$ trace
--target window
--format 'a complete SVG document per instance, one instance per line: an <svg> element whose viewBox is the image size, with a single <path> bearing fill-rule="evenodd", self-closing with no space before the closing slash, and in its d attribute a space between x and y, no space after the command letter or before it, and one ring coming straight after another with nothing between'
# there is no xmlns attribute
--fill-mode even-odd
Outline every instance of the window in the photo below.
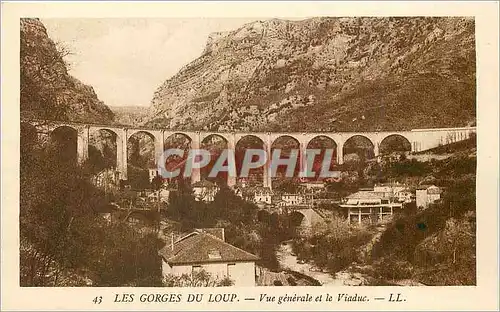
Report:
<svg viewBox="0 0 500 312"><path fill-rule="evenodd" d="M213 249L209 251L208 255L209 259L221 259L221 255L219 250Z"/></svg>
<svg viewBox="0 0 500 312"><path fill-rule="evenodd" d="M391 213L392 210L391 207L383 207L383 212L386 213Z"/></svg>
<svg viewBox="0 0 500 312"><path fill-rule="evenodd" d="M231 263L227 265L227 275L228 277L232 277L234 275L235 269L235 263Z"/></svg>
<svg viewBox="0 0 500 312"><path fill-rule="evenodd" d="M202 266L198 265L194 266L192 266L192 274L196 274L200 272L201 270L202 272Z"/></svg>

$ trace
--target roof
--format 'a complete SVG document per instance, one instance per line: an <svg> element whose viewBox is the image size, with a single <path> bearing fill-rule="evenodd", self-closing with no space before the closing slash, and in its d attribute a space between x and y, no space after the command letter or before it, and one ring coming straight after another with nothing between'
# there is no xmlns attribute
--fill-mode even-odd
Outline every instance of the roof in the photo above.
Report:
<svg viewBox="0 0 500 312"><path fill-rule="evenodd" d="M426 190L430 188L438 188L438 189L440 188L434 185L424 184L423 185L419 185L417 188L417 190Z"/></svg>
<svg viewBox="0 0 500 312"><path fill-rule="evenodd" d="M269 195L273 194L272 190L270 188L266 187L256 186L258 187L251 187L243 188L241 189L242 193L246 195L246 196L253 195L257 193L261 193Z"/></svg>
<svg viewBox="0 0 500 312"><path fill-rule="evenodd" d="M377 183L373 186L378 187L383 187L387 186L391 187L398 186L404 186L404 184L403 183L395 182L390 182L386 183Z"/></svg>
<svg viewBox="0 0 500 312"><path fill-rule="evenodd" d="M223 241L225 240L224 235L224 228L205 228L201 229L195 229L195 231L200 232L204 232L218 238Z"/></svg>
<svg viewBox="0 0 500 312"><path fill-rule="evenodd" d="M231 245L216 237L206 233L192 232L174 243L174 248L168 244L158 252L168 264L204 263L223 262L250 261L256 261L260 259L256 256L232 245ZM213 256L215 253L217 256Z"/></svg>
<svg viewBox="0 0 500 312"><path fill-rule="evenodd" d="M346 197L348 199L380 199L383 197L379 192L369 191L358 191L358 192L351 194Z"/></svg>
<svg viewBox="0 0 500 312"><path fill-rule="evenodd" d="M203 181L198 181L193 184L192 187L201 187L212 188L216 186L215 184L211 182L206 180L201 180Z"/></svg>
<svg viewBox="0 0 500 312"><path fill-rule="evenodd" d="M317 185L324 186L325 182L320 180L316 180L314 181L305 181L300 183L302 184L313 185Z"/></svg>

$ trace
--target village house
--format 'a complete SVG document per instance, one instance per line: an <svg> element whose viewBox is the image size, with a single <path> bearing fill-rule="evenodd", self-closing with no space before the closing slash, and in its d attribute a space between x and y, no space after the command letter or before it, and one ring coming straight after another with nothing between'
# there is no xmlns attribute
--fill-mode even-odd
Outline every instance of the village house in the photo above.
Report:
<svg viewBox="0 0 500 312"><path fill-rule="evenodd" d="M395 195L396 199L400 202L403 203L407 203L414 202L415 200L415 196L413 192L408 189L404 189L400 191L398 191Z"/></svg>
<svg viewBox="0 0 500 312"><path fill-rule="evenodd" d="M233 191L235 195L241 198L245 197L244 196L243 189L244 188L236 186L232 188Z"/></svg>
<svg viewBox="0 0 500 312"><path fill-rule="evenodd" d="M355 222L359 224L365 223L374 224L385 220L396 212L402 210L402 204L394 201L389 198L385 197L383 192L365 191L359 191L344 198L344 203L339 206L347 211L347 218L350 223Z"/></svg>
<svg viewBox="0 0 500 312"><path fill-rule="evenodd" d="M243 199L256 203L254 204L268 204L268 205L272 204L272 197L273 193L270 188L266 187L250 187L242 189L243 196L242 194Z"/></svg>
<svg viewBox="0 0 500 312"><path fill-rule="evenodd" d="M149 171L149 181L152 182L154 178L158 175L158 169L156 168L151 168L147 171Z"/></svg>
<svg viewBox="0 0 500 312"><path fill-rule="evenodd" d="M232 188L233 191L235 195L241 198L245 199L244 197L246 194L247 193L243 191L248 188L248 183L247 179L241 178Z"/></svg>
<svg viewBox="0 0 500 312"><path fill-rule="evenodd" d="M385 197L389 198L390 197L395 197L397 193L402 191L406 189L408 187L404 184L403 184L396 182L394 183L375 184L374 188L373 189L374 192L380 193Z"/></svg>
<svg viewBox="0 0 500 312"><path fill-rule="evenodd" d="M148 199L151 200L155 201L160 200L160 202L167 203L169 202L170 194L173 192L177 191L177 187L175 185L171 184L166 184L165 182L159 190L152 193L148 195Z"/></svg>
<svg viewBox="0 0 500 312"><path fill-rule="evenodd" d="M281 195L281 202L283 206L290 206L303 205L305 201L304 195L296 193L294 194L287 193L285 193Z"/></svg>
<svg viewBox="0 0 500 312"><path fill-rule="evenodd" d="M305 181L307 182L302 182L300 185L306 188L306 190L314 192L322 191L325 189L325 185L324 181Z"/></svg>
<svg viewBox="0 0 500 312"><path fill-rule="evenodd" d="M172 242L160 250L159 254L162 258L162 272L164 276L171 275L180 276L184 274L191 275L199 271L203 270L210 274L215 280L221 280L227 277L232 280L235 286L255 286L256 282L256 262L260 259L254 255L225 242L224 232L224 228L215 228L211 229L199 229Z"/></svg>
<svg viewBox="0 0 500 312"><path fill-rule="evenodd" d="M416 190L416 204L417 208L424 209L428 208L430 204L434 203L435 202L441 198L441 194L442 192L441 188L438 187L434 185L421 185L423 186L419 186Z"/></svg>
<svg viewBox="0 0 500 312"><path fill-rule="evenodd" d="M196 201L210 202L214 202L215 196L219 190L219 188L216 184L209 181L203 180L204 181L199 181L193 184L192 187L194 195Z"/></svg>

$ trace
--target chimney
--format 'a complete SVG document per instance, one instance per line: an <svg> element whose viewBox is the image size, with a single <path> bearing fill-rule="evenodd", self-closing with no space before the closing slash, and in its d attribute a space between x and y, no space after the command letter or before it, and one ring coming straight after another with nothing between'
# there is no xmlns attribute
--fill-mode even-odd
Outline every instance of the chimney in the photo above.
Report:
<svg viewBox="0 0 500 312"><path fill-rule="evenodd" d="M174 234L172 231L171 236L171 250L174 251Z"/></svg>
<svg viewBox="0 0 500 312"><path fill-rule="evenodd" d="M224 230L226 229L222 228L221 227L222 239L224 242L225 240L225 234Z"/></svg>

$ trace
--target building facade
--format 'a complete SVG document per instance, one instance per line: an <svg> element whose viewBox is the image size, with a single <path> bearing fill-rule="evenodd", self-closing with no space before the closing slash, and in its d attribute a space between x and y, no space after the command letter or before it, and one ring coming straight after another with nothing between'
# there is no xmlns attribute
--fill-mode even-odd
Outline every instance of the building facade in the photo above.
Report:
<svg viewBox="0 0 500 312"><path fill-rule="evenodd" d="M281 195L281 201L280 203L284 206L293 206L302 205L305 203L305 199L303 195L301 194L292 194L286 193Z"/></svg>
<svg viewBox="0 0 500 312"><path fill-rule="evenodd" d="M402 184L396 182L396 183L375 184L374 188L373 189L374 192L380 193L385 197L389 198L394 197L396 197L398 193L406 189L407 187L406 185Z"/></svg>
<svg viewBox="0 0 500 312"><path fill-rule="evenodd" d="M209 181L204 180L194 183L192 186L194 196L197 201L209 202L213 202L215 198L215 196L219 190L219 188L216 184Z"/></svg>
<svg viewBox="0 0 500 312"><path fill-rule="evenodd" d="M428 208L430 204L434 203L435 202L441 198L441 196L442 190L438 187L434 185L425 185L417 188L416 193L416 204L417 208L424 209Z"/></svg>
<svg viewBox="0 0 500 312"><path fill-rule="evenodd" d="M400 211L402 208L402 204L389 198L385 197L383 192L365 191L360 191L346 197L343 204L339 206L346 210L347 218L350 223L367 224L376 224L388 220L396 212Z"/></svg>
<svg viewBox="0 0 500 312"><path fill-rule="evenodd" d="M158 252L162 258L162 272L164 276L172 275L179 276L185 274L189 276L194 274L202 270L210 274L213 279L218 280L228 278L232 281L234 286L255 286L256 282L256 262L260 259L252 254L229 244L224 241L224 229L210 229L211 231L203 230L197 230L164 247ZM220 230L218 235L216 230Z"/></svg>

